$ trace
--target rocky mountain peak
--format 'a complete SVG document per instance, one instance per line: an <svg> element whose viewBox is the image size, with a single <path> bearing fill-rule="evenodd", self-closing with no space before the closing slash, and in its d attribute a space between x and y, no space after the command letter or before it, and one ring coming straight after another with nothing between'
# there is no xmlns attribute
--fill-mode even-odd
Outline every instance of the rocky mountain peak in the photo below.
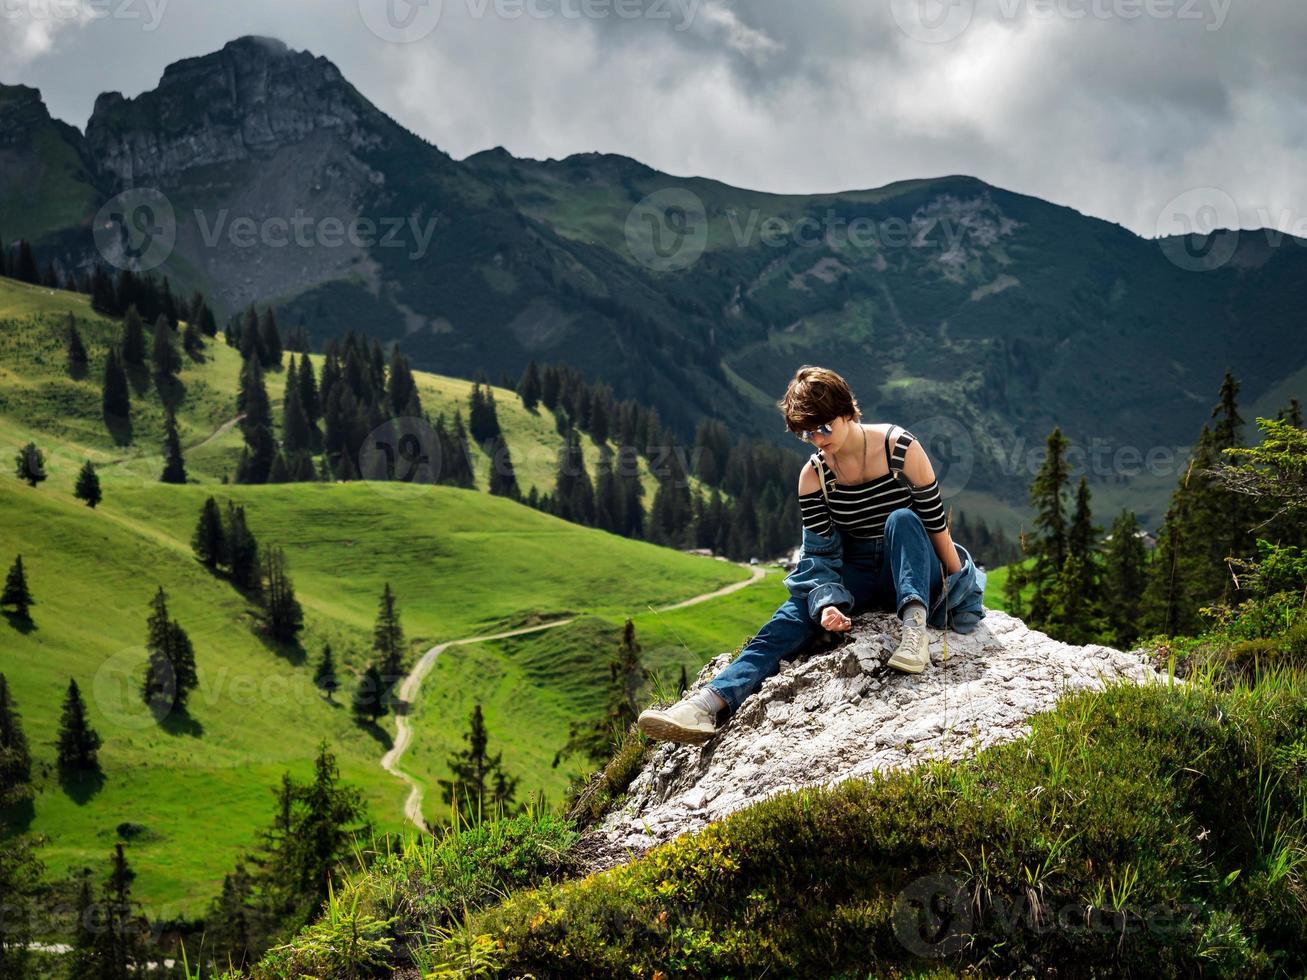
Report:
<svg viewBox="0 0 1307 980"><path fill-rule="evenodd" d="M249 36L235 39L217 52L176 62L166 68L158 88L129 100L113 92L99 97L86 131L87 142L103 168L119 186L165 183L192 167L269 157L281 148L327 130L341 137L354 149L377 144L394 124L359 94L328 59L292 49L276 39Z"/></svg>
<svg viewBox="0 0 1307 980"><path fill-rule="evenodd" d="M974 632L965 635L929 629L932 666L920 675L904 675L884 665L897 644L899 623L891 613L871 613L855 618L853 631L837 646L816 649L787 662L723 723L717 736L701 747L660 741L618 807L587 832L580 848L595 871L605 869L774 794L813 785L828 785L885 769L905 767L929 758L956 759L1027 733L1030 716L1051 709L1063 692L1102 688L1108 682L1160 683L1165 681L1142 652L1124 652L1099 645L1077 646L1057 641L1005 613L989 609ZM704 667L690 691L697 691L730 662L730 654L722 654Z"/></svg>
<svg viewBox="0 0 1307 980"><path fill-rule="evenodd" d="M0 85L0 145L22 140L36 126L49 122L51 118L38 90L24 85Z"/></svg>

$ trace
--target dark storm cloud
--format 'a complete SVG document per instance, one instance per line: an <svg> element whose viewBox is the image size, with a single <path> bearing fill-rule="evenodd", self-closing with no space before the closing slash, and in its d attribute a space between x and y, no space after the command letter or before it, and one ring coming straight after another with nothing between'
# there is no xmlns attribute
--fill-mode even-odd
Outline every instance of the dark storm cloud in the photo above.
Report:
<svg viewBox="0 0 1307 980"><path fill-rule="evenodd" d="M1307 112L1300 94L1307 79L1307 5L1253 0L691 0L444 0L433 7L392 7L413 16L382 21L386 0L324 0L0 0L0 78L40 86L56 115L83 126L96 93L113 87L129 95L154 85L167 62L215 49L237 34L266 34L330 58L377 105L458 158L501 143L517 155L544 157L594 150L628 154L658 168L782 193L875 186L904 178L960 172L1078 208L1152 235L1175 198L1198 187L1228 197L1242 223L1306 232L1307 190L1299 178L1307 139ZM58 21L43 8L60 4L75 15Z"/></svg>

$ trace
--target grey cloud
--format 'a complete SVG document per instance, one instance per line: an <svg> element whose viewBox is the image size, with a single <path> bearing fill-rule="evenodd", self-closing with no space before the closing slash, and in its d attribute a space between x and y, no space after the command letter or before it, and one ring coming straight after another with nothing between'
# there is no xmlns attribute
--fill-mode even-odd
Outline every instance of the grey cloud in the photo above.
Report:
<svg viewBox="0 0 1307 980"><path fill-rule="evenodd" d="M1235 197L1250 224L1264 211L1283 228L1307 218L1307 189L1300 180L1307 116L1300 95L1307 78L1307 5L1247 0L1173 0L1171 17L1097 16L1168 0L977 0L969 29L947 44L917 41L895 21L890 0L639 0L644 15L661 4L671 17L498 17L494 0L446 0L439 27L417 44L387 44L368 32L354 1L170 0L155 31L111 17L53 32L47 50L0 66L0 77L42 87L54 113L81 127L99 90L118 89L129 95L154 85L168 62L216 49L238 34L267 34L333 59L366 97L457 158L500 143L521 156L546 157L593 150L624 153L672 173L702 175L756 189L792 192L870 187L904 178L965 172L1151 233L1166 202L1194 186L1214 186ZM586 0L508 0L546 11ZM0 22L0 52L12 51L18 25ZM696 15L679 31L675 14L690 5ZM1207 11L1207 19L1180 18L1179 9ZM636 0L593 0L603 8Z"/></svg>

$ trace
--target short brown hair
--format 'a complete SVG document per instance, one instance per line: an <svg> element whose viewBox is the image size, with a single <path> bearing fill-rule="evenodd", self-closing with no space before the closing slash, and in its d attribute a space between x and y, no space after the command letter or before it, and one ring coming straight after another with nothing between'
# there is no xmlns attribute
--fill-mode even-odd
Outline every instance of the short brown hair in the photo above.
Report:
<svg viewBox="0 0 1307 980"><path fill-rule="evenodd" d="M838 417L852 417L860 420L861 414L857 402L845 380L834 371L813 365L801 366L789 384L783 398L777 403L783 415L787 429L796 433L813 429Z"/></svg>

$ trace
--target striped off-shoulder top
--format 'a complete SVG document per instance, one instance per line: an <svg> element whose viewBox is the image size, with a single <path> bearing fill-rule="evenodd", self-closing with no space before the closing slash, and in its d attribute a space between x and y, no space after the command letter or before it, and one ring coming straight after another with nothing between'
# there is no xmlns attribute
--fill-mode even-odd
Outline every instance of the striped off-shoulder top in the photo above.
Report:
<svg viewBox="0 0 1307 980"><path fill-rule="evenodd" d="M859 538L878 538L883 536L886 519L893 510L908 507L917 513L927 531L938 532L946 529L945 513L937 479L911 490L895 478L893 470L901 473L908 448L915 438L908 430L901 429L889 454L891 472L869 481L851 486L838 483L826 462L822 450L817 450L818 474L826 483L829 500L829 508L820 488L809 493L799 495L803 526L822 535L830 535L832 519L843 534Z"/></svg>

